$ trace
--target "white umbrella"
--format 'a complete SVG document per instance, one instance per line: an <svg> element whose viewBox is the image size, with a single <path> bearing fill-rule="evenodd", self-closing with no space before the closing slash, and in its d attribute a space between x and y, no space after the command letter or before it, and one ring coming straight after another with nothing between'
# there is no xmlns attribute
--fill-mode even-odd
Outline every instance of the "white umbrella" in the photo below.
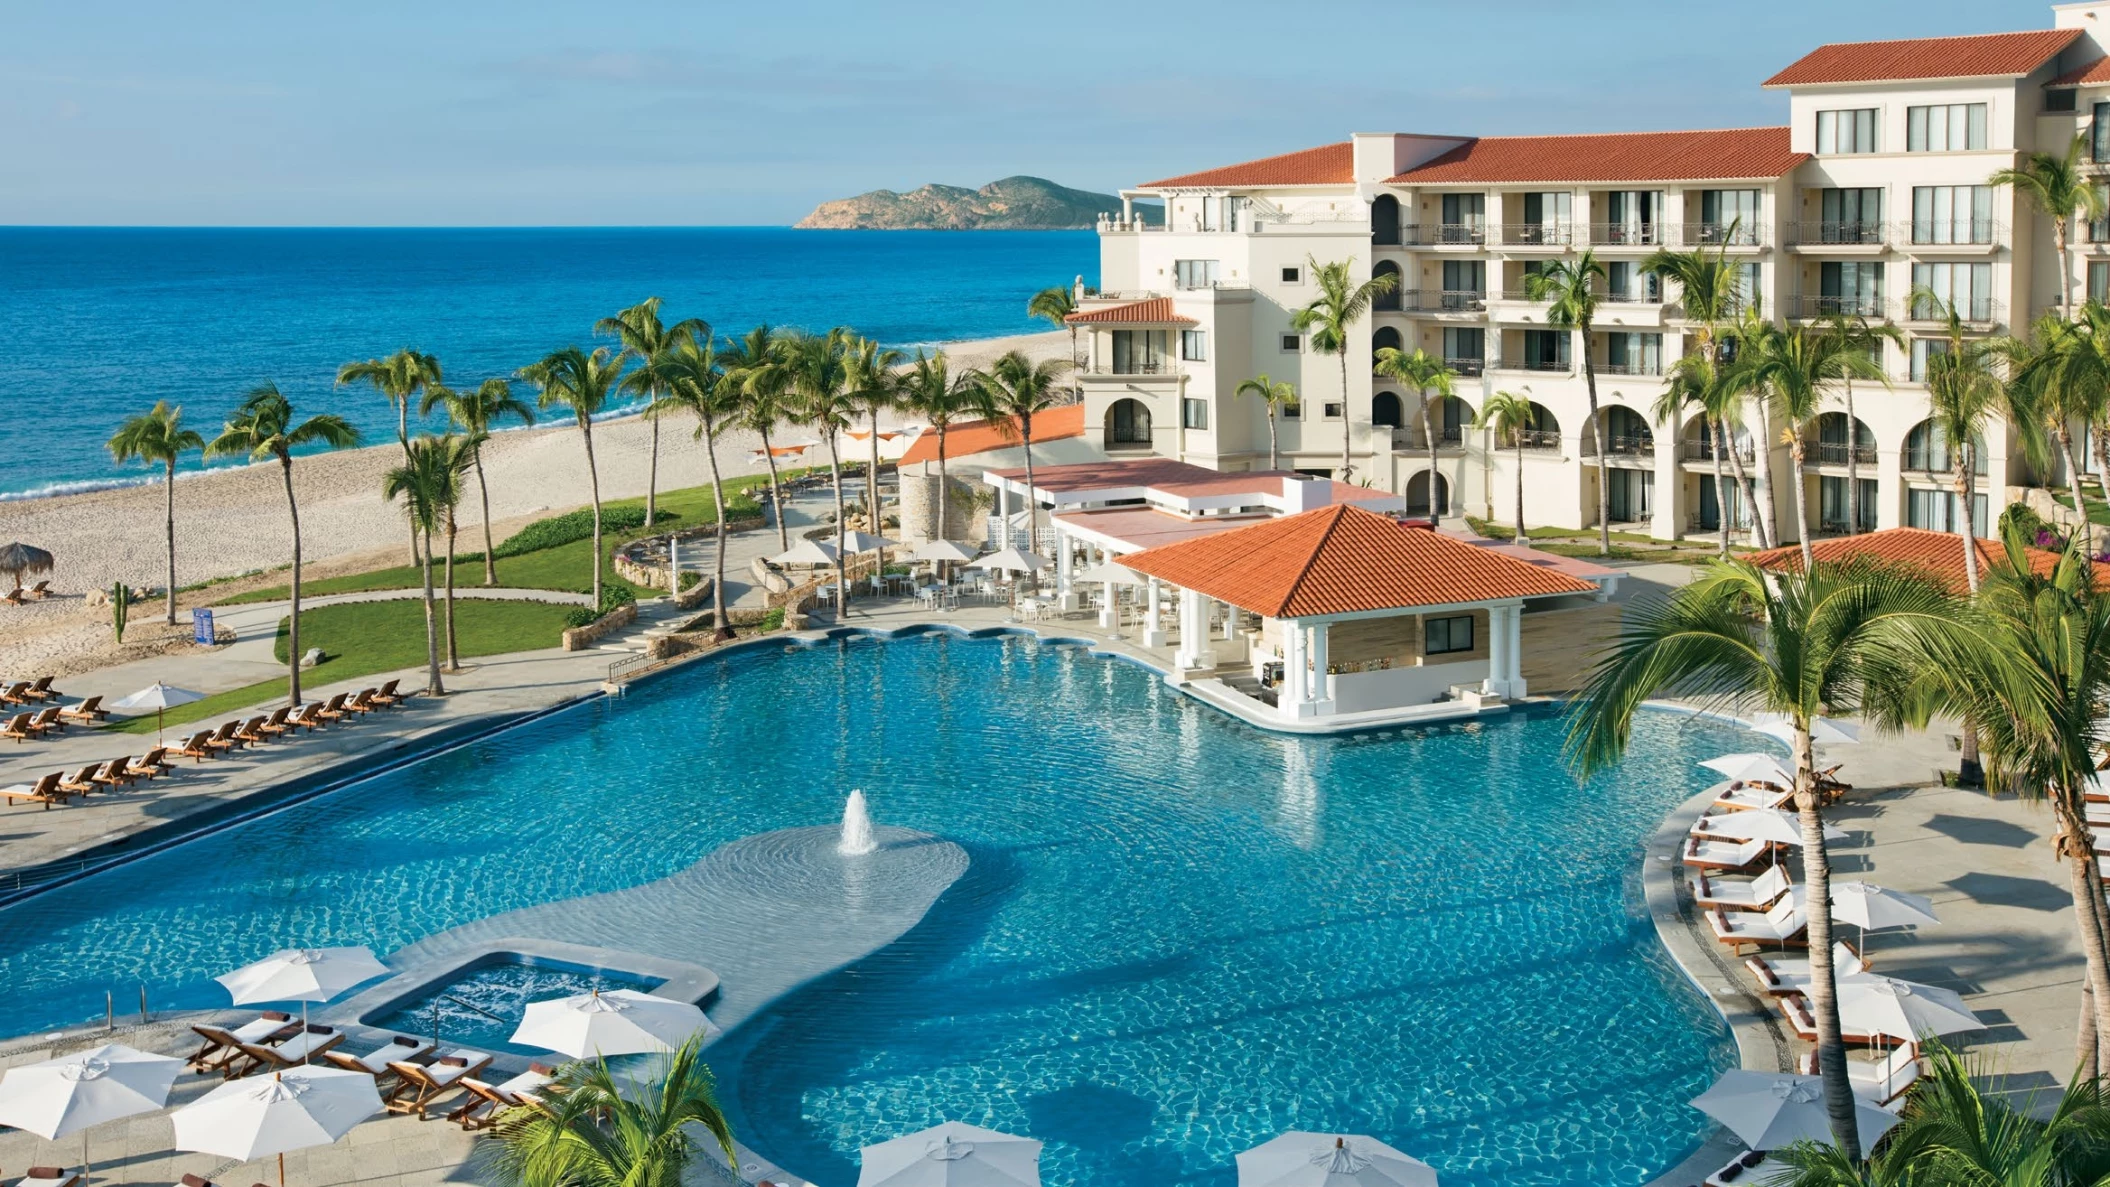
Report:
<svg viewBox="0 0 2110 1187"><path fill-rule="evenodd" d="M1368 1136L1290 1131L1236 1156L1239 1187L1436 1187L1439 1180L1434 1168Z"/></svg>
<svg viewBox="0 0 2110 1187"><path fill-rule="evenodd" d="M286 949L215 979L230 991L234 1005L297 1000L303 1002L303 1020L306 1024L306 1003L328 1001L354 986L391 972L364 947Z"/></svg>
<svg viewBox="0 0 2110 1187"><path fill-rule="evenodd" d="M1865 930L1940 923L1930 899L1922 896L1901 892L1859 881L1835 883L1830 887L1833 918L1859 926Z"/></svg>
<svg viewBox="0 0 2110 1187"><path fill-rule="evenodd" d="M521 1023L510 1038L513 1042L539 1047L577 1058L671 1051L699 1032L708 1037L720 1032L696 1005L629 990L611 990L528 1003Z"/></svg>
<svg viewBox="0 0 2110 1187"><path fill-rule="evenodd" d="M1748 783L1757 782L1772 784L1784 790L1791 790L1794 785L1794 772L1773 755L1757 753L1735 753L1700 762L1701 767L1718 772L1730 780Z"/></svg>
<svg viewBox="0 0 2110 1187"><path fill-rule="evenodd" d="M1778 809L1761 808L1727 813L1705 818L1696 825L1693 831L1702 835L1737 840L1760 840L1783 845L1799 846L1803 840L1798 816ZM1822 826L1824 838L1829 841L1842 841L1848 838L1845 832L1827 824Z"/></svg>
<svg viewBox="0 0 2110 1187"><path fill-rule="evenodd" d="M284 1184L284 1152L332 1143L382 1108L374 1077L364 1073L332 1068L296 1067L262 1078L249 1078L226 1083L173 1114L176 1148L246 1161L278 1154L280 1186Z"/></svg>
<svg viewBox="0 0 2110 1187"><path fill-rule="evenodd" d="M142 1052L124 1045L110 1044L67 1056L12 1068L0 1082L0 1123L52 1139L81 1131L83 1166L87 1164L87 1129L100 1123L162 1109L184 1060Z"/></svg>
<svg viewBox="0 0 2110 1187"><path fill-rule="evenodd" d="M1958 994L1939 987L1866 973L1836 979L1842 1030L1852 1034L1883 1035L1912 1043L1923 1037L1986 1029L1985 1024L1966 1006Z"/></svg>
<svg viewBox="0 0 2110 1187"><path fill-rule="evenodd" d="M1024 552L1013 546L970 562L969 567L996 571L1015 572L1037 572L1047 566L1047 561L1036 554Z"/></svg>
<svg viewBox="0 0 2110 1187"><path fill-rule="evenodd" d="M897 542L880 536L853 530L845 533L843 547L852 554L877 550L897 546Z"/></svg>
<svg viewBox="0 0 2110 1187"><path fill-rule="evenodd" d="M1820 1077L1736 1070L1724 1073L1709 1090L1689 1103L1723 1124L1752 1150L1778 1149L1800 1141L1830 1142L1832 1136ZM1855 1096L1856 1129L1865 1147L1900 1122L1898 1117Z"/></svg>
<svg viewBox="0 0 2110 1187"><path fill-rule="evenodd" d="M1041 1142L959 1122L945 1122L935 1127L862 1148L859 1187L1038 1187Z"/></svg>
<svg viewBox="0 0 2110 1187"><path fill-rule="evenodd" d="M950 540L932 540L924 543L917 548L914 555L917 560L936 562L965 562L974 559L976 553L963 545Z"/></svg>
<svg viewBox="0 0 2110 1187"><path fill-rule="evenodd" d="M833 545L810 539L800 541L789 550L770 559L774 563L781 565L834 565L837 561L837 554Z"/></svg>
<svg viewBox="0 0 2110 1187"><path fill-rule="evenodd" d="M1849 744L1859 742L1859 726L1851 722L1815 716L1810 722L1811 741L1816 744ZM1754 731L1776 739L1790 746L1794 745L1794 727L1792 719L1783 713L1757 713L1749 720Z"/></svg>
<svg viewBox="0 0 2110 1187"><path fill-rule="evenodd" d="M1113 561L1103 561L1078 573L1076 579L1082 582L1121 585L1142 586L1147 584L1147 579L1125 566Z"/></svg>
<svg viewBox="0 0 2110 1187"><path fill-rule="evenodd" d="M165 709L204 700L206 694L157 683L113 702L110 708L125 712L143 712L150 708L157 713L157 745L160 741L161 723Z"/></svg>

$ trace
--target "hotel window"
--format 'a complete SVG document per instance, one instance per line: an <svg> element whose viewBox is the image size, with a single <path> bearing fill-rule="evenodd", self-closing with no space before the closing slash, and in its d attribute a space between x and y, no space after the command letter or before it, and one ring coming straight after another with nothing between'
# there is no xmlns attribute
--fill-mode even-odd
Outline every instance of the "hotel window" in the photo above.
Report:
<svg viewBox="0 0 2110 1187"><path fill-rule="evenodd" d="M1952 492L1938 490L1912 489L1907 491L1906 526L1942 532L1953 532L1957 530L1956 499ZM1987 506L1986 495L1976 493L1972 499L1972 516L1974 533L1982 537L1986 534Z"/></svg>
<svg viewBox="0 0 2110 1187"><path fill-rule="evenodd" d="M1169 332L1161 330L1116 330L1111 332L1112 358L1112 373L1120 375L1149 374L1159 373L1169 369L1166 364L1170 349Z"/></svg>
<svg viewBox="0 0 2110 1187"><path fill-rule="evenodd" d="M1982 322L1992 320L1991 267L1990 263L1914 263L1913 282L1915 290L1926 288L1965 321ZM1942 320L1944 311L1927 302L1916 302L1910 314L1917 320Z"/></svg>
<svg viewBox="0 0 2110 1187"><path fill-rule="evenodd" d="M2086 279L2086 299L2100 303L2110 300L2110 262L2095 261L2088 263Z"/></svg>
<svg viewBox="0 0 2110 1187"><path fill-rule="evenodd" d="M1224 231L1239 232L1249 200L1241 196L1204 196L1201 200L1201 207L1198 230L1211 232Z"/></svg>
<svg viewBox="0 0 2110 1187"><path fill-rule="evenodd" d="M1606 264L1607 274L1607 292L1610 299L1616 302L1640 302L1653 303L1661 300L1660 278L1656 274L1643 271L1633 261L1613 261Z"/></svg>
<svg viewBox="0 0 2110 1187"><path fill-rule="evenodd" d="M1830 244L1873 244L1882 242L1881 188L1828 188L1820 191L1820 213L1819 242Z"/></svg>
<svg viewBox="0 0 2110 1187"><path fill-rule="evenodd" d="M1907 152L1932 152L1981 150L1987 147L1987 103L1908 106Z"/></svg>
<svg viewBox="0 0 2110 1187"><path fill-rule="evenodd" d="M2098 183L2094 187L2105 214L2101 217L2088 221L2085 231L2088 242L2100 244L2110 242L2110 185Z"/></svg>
<svg viewBox="0 0 2110 1187"><path fill-rule="evenodd" d="M1661 352L1662 334L1653 332L1617 332L1604 335L1606 369L1612 374L1657 375L1662 373Z"/></svg>
<svg viewBox="0 0 2110 1187"><path fill-rule="evenodd" d="M1473 261L1445 260L1442 267L1442 308L1456 310L1469 310L1479 308L1486 295L1486 261Z"/></svg>
<svg viewBox="0 0 2110 1187"><path fill-rule="evenodd" d="M1340 419L1342 415L1342 404L1335 402L1324 403L1322 411L1324 417L1328 419Z"/></svg>
<svg viewBox="0 0 2110 1187"><path fill-rule="evenodd" d="M1285 266L1280 270L1281 282L1287 284L1301 284L1301 268L1296 266Z"/></svg>
<svg viewBox="0 0 2110 1187"><path fill-rule="evenodd" d="M2098 102L2092 106L2092 120L2089 132L2092 161L2098 163L2110 162L2110 102Z"/></svg>
<svg viewBox="0 0 2110 1187"><path fill-rule="evenodd" d="M1181 359L1185 361L1206 362L1208 358L1207 344L1208 338L1207 330L1181 330L1180 335Z"/></svg>
<svg viewBox="0 0 2110 1187"><path fill-rule="evenodd" d="M1989 185L1914 187L1913 192L1913 242L1923 244L1990 244L1993 240L1993 190Z"/></svg>
<svg viewBox="0 0 2110 1187"><path fill-rule="evenodd" d="M1484 240L1485 208L1485 195L1478 193L1456 193L1441 195L1441 225L1439 229L1440 241L1446 243L1478 243Z"/></svg>
<svg viewBox="0 0 2110 1187"><path fill-rule="evenodd" d="M1604 242L1616 244L1652 244L1660 242L1659 230L1665 208L1664 191L1610 191L1607 196L1604 225L1601 229Z"/></svg>
<svg viewBox="0 0 2110 1187"><path fill-rule="evenodd" d="M1566 242L1572 213L1572 193L1564 191L1554 192L1531 192L1523 195L1521 224L1516 230L1515 242L1523 244L1545 244Z"/></svg>
<svg viewBox="0 0 2110 1187"><path fill-rule="evenodd" d="M2077 99L2077 91L2073 88L2059 88L2045 90L2042 109L2046 113L2071 113L2078 110Z"/></svg>
<svg viewBox="0 0 2110 1187"><path fill-rule="evenodd" d="M1877 130L1877 109L1845 109L1817 112L1817 154L1872 153L1878 151Z"/></svg>
<svg viewBox="0 0 2110 1187"><path fill-rule="evenodd" d="M1913 382L1926 383L1930 360L1934 355L1948 353L1949 345L1945 339L1915 338L1910 342L1908 378Z"/></svg>
<svg viewBox="0 0 2110 1187"><path fill-rule="evenodd" d="M1294 333L1284 333L1279 336L1279 347L1282 353L1294 354L1299 352L1301 348L1301 340L1299 335Z"/></svg>
<svg viewBox="0 0 2110 1187"><path fill-rule="evenodd" d="M1301 403L1289 403L1279 408L1279 415L1284 419L1301 419Z"/></svg>
<svg viewBox="0 0 2110 1187"><path fill-rule="evenodd" d="M1477 327L1444 327L1442 349L1445 362L1455 370L1465 374L1478 374L1485 366L1485 330Z"/></svg>
<svg viewBox="0 0 2110 1187"><path fill-rule="evenodd" d="M1701 194L1699 225L1695 234L1703 244L1756 245L1760 240L1760 213L1761 191L1754 189L1704 190Z"/></svg>
<svg viewBox="0 0 2110 1187"><path fill-rule="evenodd" d="M1215 260L1176 260L1174 264L1175 276L1175 287L1179 289L1197 289L1213 287L1218 281L1220 262Z"/></svg>
<svg viewBox="0 0 2110 1187"><path fill-rule="evenodd" d="M1756 302L1760 293L1760 264L1753 262L1734 265L1736 270L1733 287L1735 304L1739 308L1748 307Z"/></svg>
<svg viewBox="0 0 2110 1187"><path fill-rule="evenodd" d="M1841 476L1823 476L1820 480L1820 531L1843 533L1848 531L1847 522L1851 501L1848 496L1847 478ZM1861 532L1875 531L1877 521L1878 484L1875 479L1859 479L1858 524L1853 530Z"/></svg>
<svg viewBox="0 0 2110 1187"><path fill-rule="evenodd" d="M1192 430L1208 430L1208 405L1205 400L1185 397L1182 401L1182 424L1184 428Z"/></svg>
<svg viewBox="0 0 2110 1187"><path fill-rule="evenodd" d="M1876 261L1842 261L1820 263L1820 296L1817 312L1821 314L1838 314L1874 317L1883 316L1883 263Z"/></svg>
<svg viewBox="0 0 2110 1187"><path fill-rule="evenodd" d="M1567 370L1570 365L1570 351L1571 333L1566 330L1525 330L1523 334L1524 355L1522 362L1524 368L1530 370Z"/></svg>
<svg viewBox="0 0 2110 1187"><path fill-rule="evenodd" d="M1425 639L1424 654L1429 655L1460 653L1474 650L1473 618L1469 615L1425 619Z"/></svg>

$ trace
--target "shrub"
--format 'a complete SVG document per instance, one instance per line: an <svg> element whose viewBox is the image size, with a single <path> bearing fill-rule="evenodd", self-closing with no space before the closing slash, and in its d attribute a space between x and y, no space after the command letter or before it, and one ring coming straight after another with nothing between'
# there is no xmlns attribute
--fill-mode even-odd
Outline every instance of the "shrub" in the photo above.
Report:
<svg viewBox="0 0 2110 1187"><path fill-rule="evenodd" d="M627 584L616 582L608 582L603 585L601 604L598 608L583 606L573 607L566 615L566 625L572 629L590 625L623 606L635 602L635 591Z"/></svg>
<svg viewBox="0 0 2110 1187"><path fill-rule="evenodd" d="M505 558L556 547L591 538L594 525L591 507L536 521L498 545L494 551L496 557ZM639 530L644 526L644 509L633 506L605 507L601 516L604 539L622 532ZM671 521L679 518L673 511L661 510L658 515L659 521Z"/></svg>
<svg viewBox="0 0 2110 1187"><path fill-rule="evenodd" d="M770 609L766 612L759 625L761 633L767 633L782 629L786 612L784 607L779 606Z"/></svg>

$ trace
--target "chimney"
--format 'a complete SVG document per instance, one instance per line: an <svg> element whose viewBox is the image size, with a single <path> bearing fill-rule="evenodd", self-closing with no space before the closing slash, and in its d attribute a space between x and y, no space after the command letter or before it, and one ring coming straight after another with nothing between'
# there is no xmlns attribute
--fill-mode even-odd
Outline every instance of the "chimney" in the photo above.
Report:
<svg viewBox="0 0 2110 1187"><path fill-rule="evenodd" d="M1331 501L1331 483L1330 479L1314 478L1298 475L1288 475L1283 478L1284 513L1292 515L1327 506Z"/></svg>

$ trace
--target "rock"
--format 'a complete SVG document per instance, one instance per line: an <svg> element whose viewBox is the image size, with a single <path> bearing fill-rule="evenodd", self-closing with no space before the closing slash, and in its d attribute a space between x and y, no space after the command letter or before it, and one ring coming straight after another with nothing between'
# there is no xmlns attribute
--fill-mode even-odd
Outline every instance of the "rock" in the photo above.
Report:
<svg viewBox="0 0 2110 1187"><path fill-rule="evenodd" d="M1013 176L973 190L931 183L906 193L880 189L846 199L825 202L794 226L801 229L1091 229L1101 213L1119 214L1123 205L1117 195L1075 190L1034 176ZM1154 225L1162 222L1162 207L1140 203L1134 207L1138 219Z"/></svg>
<svg viewBox="0 0 2110 1187"><path fill-rule="evenodd" d="M311 648L303 654L301 658L300 667L305 670L314 668L324 660L325 656L323 649L319 648Z"/></svg>

